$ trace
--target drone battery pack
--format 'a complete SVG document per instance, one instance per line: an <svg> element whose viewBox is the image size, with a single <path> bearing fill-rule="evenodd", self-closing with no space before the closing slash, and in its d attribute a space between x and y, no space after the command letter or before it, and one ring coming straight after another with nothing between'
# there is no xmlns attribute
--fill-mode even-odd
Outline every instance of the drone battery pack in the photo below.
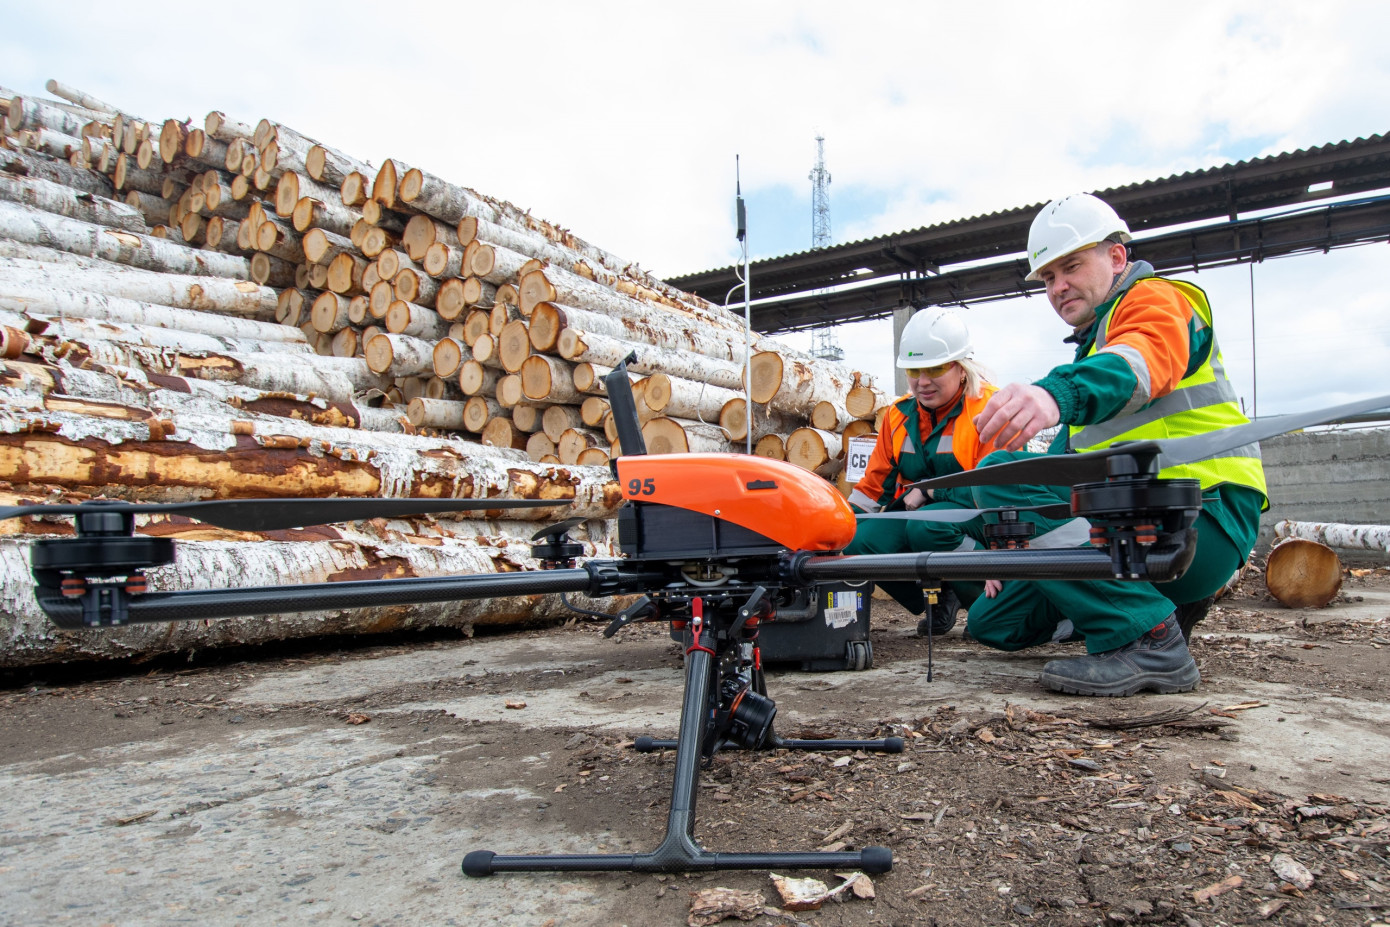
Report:
<svg viewBox="0 0 1390 927"><path fill-rule="evenodd" d="M872 648L869 638L871 593L874 587L871 583L854 584L829 582L813 585L810 591L816 598L803 609L781 609L773 620L762 622L759 627L758 642L764 664L774 667L794 666L804 671L862 670L872 666Z"/></svg>

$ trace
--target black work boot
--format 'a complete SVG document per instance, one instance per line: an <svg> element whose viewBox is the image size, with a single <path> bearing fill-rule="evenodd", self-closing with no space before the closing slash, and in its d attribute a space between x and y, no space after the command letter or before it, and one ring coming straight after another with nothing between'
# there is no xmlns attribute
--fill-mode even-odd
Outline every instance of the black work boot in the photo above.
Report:
<svg viewBox="0 0 1390 927"><path fill-rule="evenodd" d="M1191 640L1193 628L1206 616L1215 601L1214 595L1195 602L1182 604L1177 606L1176 613L1177 619L1185 640Z"/></svg>
<svg viewBox="0 0 1390 927"><path fill-rule="evenodd" d="M1146 689L1167 693L1192 691L1200 681L1200 673L1190 654L1175 615L1170 615L1162 624L1147 632L1131 643L1109 651L1070 659L1049 661L1044 667L1040 679L1045 688L1072 694L1095 696L1129 696Z"/></svg>
<svg viewBox="0 0 1390 927"><path fill-rule="evenodd" d="M962 605L954 589L947 586L938 595L938 602L934 605L928 604L925 616L917 623L917 636L926 637L929 633L933 636L940 636L948 632L956 625L957 613Z"/></svg>

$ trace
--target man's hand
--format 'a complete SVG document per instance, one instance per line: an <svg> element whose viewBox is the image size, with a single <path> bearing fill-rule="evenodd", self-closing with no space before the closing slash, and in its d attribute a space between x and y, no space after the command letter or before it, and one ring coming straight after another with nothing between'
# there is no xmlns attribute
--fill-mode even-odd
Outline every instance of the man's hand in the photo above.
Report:
<svg viewBox="0 0 1390 927"><path fill-rule="evenodd" d="M997 597L1002 590L1002 582L997 580L986 580L984 586L984 595L991 599Z"/></svg>
<svg viewBox="0 0 1390 927"><path fill-rule="evenodd" d="M997 437L996 446L1005 450L1022 450L1031 438L1043 430L1059 423L1060 413L1056 402L1049 392L1036 385L1011 384L1000 389L988 402L985 408L974 420L981 442L986 443Z"/></svg>

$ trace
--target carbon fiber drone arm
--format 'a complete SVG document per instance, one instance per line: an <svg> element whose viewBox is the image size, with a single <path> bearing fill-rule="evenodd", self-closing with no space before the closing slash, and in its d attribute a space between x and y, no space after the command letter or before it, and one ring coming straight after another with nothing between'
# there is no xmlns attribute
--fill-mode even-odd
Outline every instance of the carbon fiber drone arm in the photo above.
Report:
<svg viewBox="0 0 1390 927"><path fill-rule="evenodd" d="M807 583L823 581L948 580L1108 580L1117 578L1110 554L1100 549L1075 548L953 552L932 552L852 556L823 556L800 552L789 557L786 573L795 582ZM1189 528L1182 532L1160 538L1158 542L1147 548L1144 556L1145 580L1161 583L1180 577L1191 563L1195 550L1196 531Z"/></svg>
<svg viewBox="0 0 1390 927"><path fill-rule="evenodd" d="M57 627L68 629L117 624L162 622L276 614L334 609L413 604L578 591L597 598L643 591L662 577L642 571L622 571L616 561L593 561L574 569L311 584L128 594L116 584L95 585L84 596L66 596L51 585L40 584L35 593L39 606Z"/></svg>

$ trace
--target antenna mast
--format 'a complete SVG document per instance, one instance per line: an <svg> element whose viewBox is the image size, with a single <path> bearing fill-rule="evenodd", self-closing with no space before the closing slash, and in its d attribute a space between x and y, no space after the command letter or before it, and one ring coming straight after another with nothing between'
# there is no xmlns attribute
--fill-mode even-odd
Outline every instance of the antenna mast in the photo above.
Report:
<svg viewBox="0 0 1390 927"><path fill-rule="evenodd" d="M824 151L824 136L816 134L816 163L808 176L812 183L812 249L827 248L832 244L828 191L832 176L825 166ZM833 330L828 327L813 331L811 354L818 358L834 361L843 360L844 353Z"/></svg>

